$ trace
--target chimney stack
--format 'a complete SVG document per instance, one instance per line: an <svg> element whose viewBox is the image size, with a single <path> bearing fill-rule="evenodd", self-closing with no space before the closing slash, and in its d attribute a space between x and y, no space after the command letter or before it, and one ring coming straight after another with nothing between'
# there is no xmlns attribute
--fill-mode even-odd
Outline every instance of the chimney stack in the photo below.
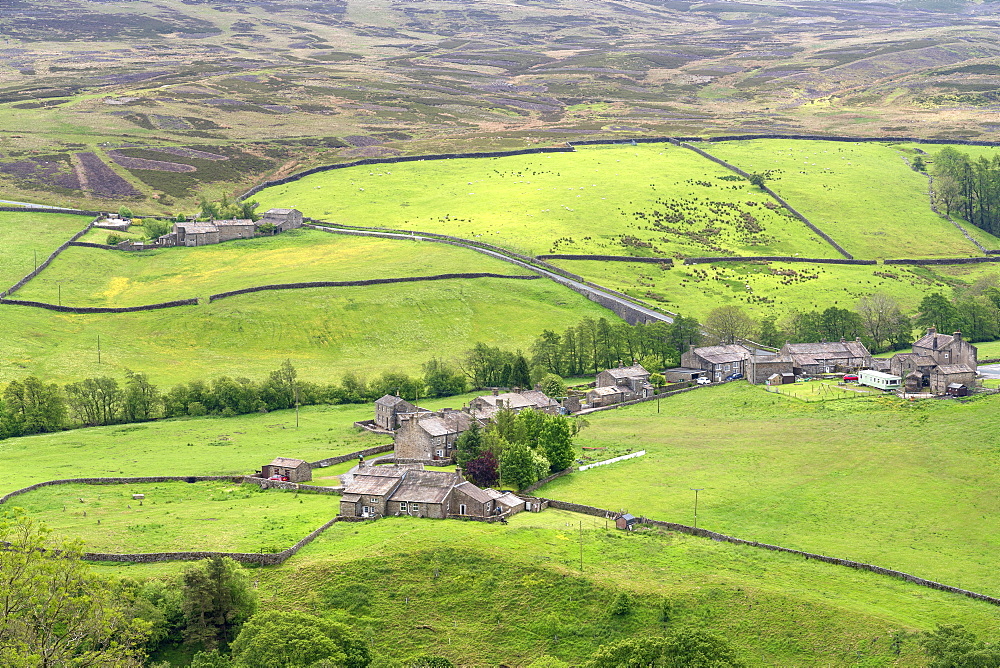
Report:
<svg viewBox="0 0 1000 668"><path fill-rule="evenodd" d="M956 331L955 333L954 331L953 338L957 341L961 341L962 339L962 334L960 331Z"/></svg>
<svg viewBox="0 0 1000 668"><path fill-rule="evenodd" d="M936 328L932 326L927 328L926 334L929 335L936 334Z"/></svg>
<svg viewBox="0 0 1000 668"><path fill-rule="evenodd" d="M498 396L499 393L498 388L492 388L492 396Z"/></svg>

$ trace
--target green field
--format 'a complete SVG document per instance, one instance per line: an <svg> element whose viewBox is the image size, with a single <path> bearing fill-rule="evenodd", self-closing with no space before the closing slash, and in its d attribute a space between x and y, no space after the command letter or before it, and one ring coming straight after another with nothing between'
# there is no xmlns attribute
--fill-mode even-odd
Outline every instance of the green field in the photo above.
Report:
<svg viewBox="0 0 1000 668"><path fill-rule="evenodd" d="M926 293L939 291L949 297L983 277L997 274L998 268L991 265L963 265L930 267L837 265L781 262L681 265L665 268L657 264L571 260L552 260L553 264L606 287L619 290L653 305L689 316L703 318L714 308L724 305L739 305L754 317L774 316L779 318L791 311L823 310L832 306L853 309L860 298L878 292L896 298L904 312L913 312Z"/></svg>
<svg viewBox="0 0 1000 668"><path fill-rule="evenodd" d="M916 258L982 255L980 251L963 236L959 230L929 209L927 177L912 170L902 158L914 158L913 145L768 139L762 140L714 143L703 147L708 152L749 172L775 171L769 186L858 259L911 257ZM1000 248L1000 240L978 231L975 236L988 248ZM932 154L938 147L922 147Z"/></svg>
<svg viewBox="0 0 1000 668"><path fill-rule="evenodd" d="M297 494L291 491L261 490L258 486L209 481L190 484L182 482L117 485L64 485L45 487L17 497L15 503L62 537L83 539L88 552L158 552L211 550L240 552L279 551L291 546L307 534L331 519L339 512L339 497L321 494ZM133 500L132 494L145 494L144 501Z"/></svg>
<svg viewBox="0 0 1000 668"><path fill-rule="evenodd" d="M18 298L54 302L57 283L62 285L62 303L79 306L133 306L195 297L206 299L210 294L267 284L319 281L338 281L419 276L448 273L485 272L507 275L526 275L531 273L511 264L471 251L440 243L403 241L333 234L300 228L277 236L233 241L205 247L178 247L136 252L111 251L79 247L69 248L44 272L18 292ZM288 301L294 301L296 293L286 293Z"/></svg>
<svg viewBox="0 0 1000 668"><path fill-rule="evenodd" d="M773 201L727 170L687 150L666 143L635 146L580 147L573 153L400 163L328 171L264 190L256 196L263 208L293 206L316 218L330 223L436 232L492 243L527 254L572 253L679 257L683 256L799 254L816 257L837 257L836 251L795 219L763 205ZM654 220L653 211L666 212L669 218Z"/></svg>
<svg viewBox="0 0 1000 668"><path fill-rule="evenodd" d="M798 382L790 384L768 387L767 390L772 393L808 402L841 400L846 399L858 399L868 396L880 396L882 391L855 384L842 384L832 381L813 380L808 382Z"/></svg>
<svg viewBox="0 0 1000 668"><path fill-rule="evenodd" d="M543 329L561 330L585 318L615 317L584 297L550 281L484 278L395 285L308 289L241 295L209 304L138 313L74 315L16 306L0 306L0 382L33 374L50 381L62 382L100 375L122 376L125 369L146 373L159 385L224 375L260 378L289 358L306 381L338 381L347 370L371 378L387 370L418 374L423 363L434 357L456 361L478 340L509 349L527 349ZM101 364L97 358L97 336L101 336Z"/></svg>
<svg viewBox="0 0 1000 668"><path fill-rule="evenodd" d="M27 437L0 440L0 452L7 461L31 461L33 465L6 470L0 489L0 496L28 485L49 480L85 477L139 477L143 476L244 475L252 473L278 456L314 461L392 442L391 438L353 428L353 422L374 417L371 405L342 405L338 406L309 406L300 408L299 427L295 428L295 412L290 410L228 418L220 417L183 418L128 425L89 428ZM128 442L127 453L123 456L122 443ZM326 475L323 469L317 469L316 476Z"/></svg>
<svg viewBox="0 0 1000 668"><path fill-rule="evenodd" d="M589 426L579 440L585 446L625 444L648 451L643 457L560 478L539 490L541 495L686 523L692 522L693 488L703 486L699 501L699 526L749 539L876 564L993 595L1000 592L994 557L1000 534L995 518L1000 506L995 490L1000 482L1000 460L993 435L1000 424L1000 397L988 397L967 403L948 401L903 402L892 397L828 402L796 402L741 382L676 396L663 404L660 415L651 403L588 416Z"/></svg>
<svg viewBox="0 0 1000 668"><path fill-rule="evenodd" d="M36 260L40 264L57 248L86 226L94 218L67 214L0 212L0 291L6 290L34 269Z"/></svg>

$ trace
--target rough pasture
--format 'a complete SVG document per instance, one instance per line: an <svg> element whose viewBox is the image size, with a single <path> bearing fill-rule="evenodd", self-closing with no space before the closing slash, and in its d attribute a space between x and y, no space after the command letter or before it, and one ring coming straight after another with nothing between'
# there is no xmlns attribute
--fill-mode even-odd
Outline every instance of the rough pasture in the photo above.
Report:
<svg viewBox="0 0 1000 668"><path fill-rule="evenodd" d="M61 245L86 226L94 218L67 214L15 212L0 212L0 291L5 290L32 271L35 266L35 258L39 264Z"/></svg>
<svg viewBox="0 0 1000 668"><path fill-rule="evenodd" d="M906 162L916 155L912 146L888 143L854 143L796 140L756 140L732 142L720 142L701 146L708 152L749 172L775 171L767 184L858 259L904 257L956 257L982 254L951 224L930 210L927 177L912 170ZM987 248L1000 248L1000 241L983 233L978 236ZM934 146L923 146L922 150L934 153Z"/></svg>
<svg viewBox="0 0 1000 668"><path fill-rule="evenodd" d="M86 187L97 197L112 199L133 198L141 196L141 192L116 173L93 152L84 152L75 154L83 172L83 178L86 182Z"/></svg>
<svg viewBox="0 0 1000 668"><path fill-rule="evenodd" d="M550 260L554 264L600 284L672 311L702 318L716 306L731 304L741 306L754 317L781 317L793 310L822 310L830 306L853 308L861 297L877 292L887 294L896 299L905 310L913 310L928 292L939 291L949 296L983 278L1000 273L1000 267L991 264L923 267L893 266L869 266L771 262L730 263L683 265L675 263L673 267L664 268L660 265L571 260Z"/></svg>
<svg viewBox="0 0 1000 668"><path fill-rule="evenodd" d="M478 239L529 254L580 253L678 257L712 254L741 255L793 254L834 258L837 253L809 230L773 206L771 199L727 170L687 150L667 144L631 146L579 147L576 152L482 159L464 159L363 166L325 172L261 191L256 197L264 207L294 205L308 215L332 223L420 230Z"/></svg>

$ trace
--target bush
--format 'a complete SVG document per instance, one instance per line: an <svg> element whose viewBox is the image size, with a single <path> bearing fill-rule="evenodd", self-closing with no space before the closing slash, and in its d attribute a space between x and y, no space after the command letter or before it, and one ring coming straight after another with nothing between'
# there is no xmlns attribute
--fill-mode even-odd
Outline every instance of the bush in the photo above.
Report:
<svg viewBox="0 0 1000 668"><path fill-rule="evenodd" d="M106 238L105 242L107 245L114 246L120 243L125 240L125 238L115 233L110 233Z"/></svg>
<svg viewBox="0 0 1000 668"><path fill-rule="evenodd" d="M616 617L623 617L628 615L632 612L633 604L631 596L628 592L622 591L617 594L609 609L610 615Z"/></svg>

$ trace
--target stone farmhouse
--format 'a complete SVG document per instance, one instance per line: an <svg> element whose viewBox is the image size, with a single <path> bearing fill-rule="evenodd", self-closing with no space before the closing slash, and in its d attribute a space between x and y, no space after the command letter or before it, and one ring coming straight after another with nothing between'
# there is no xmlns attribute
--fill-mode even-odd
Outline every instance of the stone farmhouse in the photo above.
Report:
<svg viewBox="0 0 1000 668"><path fill-rule="evenodd" d="M454 455L458 437L464 432L468 430L476 419L468 412L449 409L437 412L424 412L399 415L399 426L395 433L394 443L395 457L397 461L428 462L450 463Z"/></svg>
<svg viewBox="0 0 1000 668"><path fill-rule="evenodd" d="M232 219L224 220L175 222L171 232L159 237L154 242L140 243L132 241L124 241L116 247L123 250L140 250L153 247L168 247L181 246L194 247L215 244L238 239L252 238L261 234L261 226L269 223L275 226L273 234L301 227L303 222L302 213L294 209L271 209L264 213L258 222L247 219Z"/></svg>
<svg viewBox="0 0 1000 668"><path fill-rule="evenodd" d="M460 469L453 472L427 471L420 465L373 466L362 463L344 490L340 503L340 514L347 517L369 517L406 515L442 519L450 517L484 519L497 516L504 516L524 509L524 502L512 494L483 489L465 480Z"/></svg>
<svg viewBox="0 0 1000 668"><path fill-rule="evenodd" d="M640 364L634 364L628 367L622 366L602 371L597 374L594 388L588 391L586 395L587 404L591 407L600 407L653 396L656 389L649 383L650 373Z"/></svg>
<svg viewBox="0 0 1000 668"><path fill-rule="evenodd" d="M785 344L778 354L792 361L792 371L798 375L814 375L844 371L855 371L873 366L873 357L858 337L854 342L842 339L838 342Z"/></svg>
<svg viewBox="0 0 1000 668"><path fill-rule="evenodd" d="M733 373L747 374L747 365L753 356L752 351L743 345L737 344L722 345L694 348L683 354L681 358L682 367L692 369L700 369L708 372L708 377L714 382L720 382Z"/></svg>
<svg viewBox="0 0 1000 668"><path fill-rule="evenodd" d="M388 431L395 431L400 425L400 416L427 411L397 396L387 394L375 401L375 418L374 423L377 428Z"/></svg>
<svg viewBox="0 0 1000 668"><path fill-rule="evenodd" d="M274 234L283 232L301 227L303 223L303 214L299 211L295 209L281 208L273 208L265 212L257 223L258 230L264 224L269 223L275 226Z"/></svg>
<svg viewBox="0 0 1000 668"><path fill-rule="evenodd" d="M950 385L970 387L974 385L977 371L978 359L977 348L962 338L961 332L956 332L952 335L939 334L934 327L927 329L926 333L913 344L912 352L896 354L890 360L890 373L904 378L904 383L908 391L919 392L918 388L929 387L933 394L946 394Z"/></svg>
<svg viewBox="0 0 1000 668"><path fill-rule="evenodd" d="M472 400L468 407L469 413L474 417L481 420L492 420L497 412L504 409L519 412L526 409L537 410L551 414L558 414L560 407L559 402L549 397L539 390L527 390L503 393L494 389L491 395L480 396Z"/></svg>

